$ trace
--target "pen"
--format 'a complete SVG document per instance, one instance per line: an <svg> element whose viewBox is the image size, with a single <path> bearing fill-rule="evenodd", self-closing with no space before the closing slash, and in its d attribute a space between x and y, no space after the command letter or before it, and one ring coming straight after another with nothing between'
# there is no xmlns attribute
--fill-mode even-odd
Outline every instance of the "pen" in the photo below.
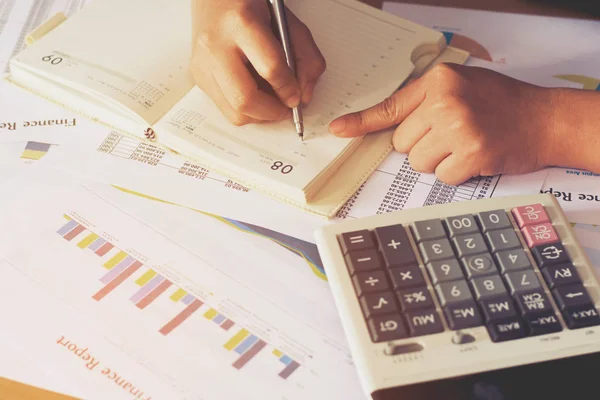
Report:
<svg viewBox="0 0 600 400"><path fill-rule="evenodd" d="M273 6L273 12L280 36L287 63L292 72L296 77L296 68L294 56L291 44L287 20L285 12L285 6L283 0L270 0ZM304 136L303 117L300 103L298 106L293 108L293 118L297 133L303 142Z"/></svg>

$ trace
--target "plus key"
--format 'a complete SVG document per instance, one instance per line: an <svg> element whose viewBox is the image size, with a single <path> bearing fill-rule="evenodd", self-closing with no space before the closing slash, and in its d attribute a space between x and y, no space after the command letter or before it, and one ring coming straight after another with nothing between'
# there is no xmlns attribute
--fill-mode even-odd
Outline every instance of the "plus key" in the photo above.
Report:
<svg viewBox="0 0 600 400"><path fill-rule="evenodd" d="M402 266L410 264L416 264L416 258L405 228L401 224L397 225L375 228L375 235L379 244L380 249L387 267L393 267Z"/></svg>

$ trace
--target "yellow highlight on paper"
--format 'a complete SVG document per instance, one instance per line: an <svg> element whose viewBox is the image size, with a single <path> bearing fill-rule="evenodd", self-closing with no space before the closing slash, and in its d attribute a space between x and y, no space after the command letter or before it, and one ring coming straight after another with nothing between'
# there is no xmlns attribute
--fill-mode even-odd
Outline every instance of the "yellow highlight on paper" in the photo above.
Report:
<svg viewBox="0 0 600 400"><path fill-rule="evenodd" d="M152 270L148 270L147 272L143 274L140 278L138 278L135 282L137 285L142 286L149 282L152 278L154 278L157 274L156 272Z"/></svg>
<svg viewBox="0 0 600 400"><path fill-rule="evenodd" d="M204 314L204 316L205 318L211 320L215 318L218 314L218 313L215 309L211 308Z"/></svg>
<svg viewBox="0 0 600 400"><path fill-rule="evenodd" d="M173 293L170 297L170 299L176 302L180 301L181 299L187 295L187 292L184 290L180 288L178 290Z"/></svg>
<svg viewBox="0 0 600 400"><path fill-rule="evenodd" d="M248 335L249 337L249 332L245 329L241 329L238 333L231 338L224 346L224 348L231 351L232 350L239 345Z"/></svg>
<svg viewBox="0 0 600 400"><path fill-rule="evenodd" d="M98 239L98 235L93 233L91 233L77 244L78 247L82 249L86 248L91 244L97 239Z"/></svg>
<svg viewBox="0 0 600 400"><path fill-rule="evenodd" d="M276 349L272 351L274 352L273 353L276 357L280 358L284 355L283 354L280 350Z"/></svg>
<svg viewBox="0 0 600 400"><path fill-rule="evenodd" d="M35 150L31 150L28 149L24 150L21 156L22 159L40 160L43 156L47 154L47 152Z"/></svg>
<svg viewBox="0 0 600 400"><path fill-rule="evenodd" d="M104 264L104 267L109 270L113 268L119 263L127 257L127 253L121 251L118 253L110 259Z"/></svg>

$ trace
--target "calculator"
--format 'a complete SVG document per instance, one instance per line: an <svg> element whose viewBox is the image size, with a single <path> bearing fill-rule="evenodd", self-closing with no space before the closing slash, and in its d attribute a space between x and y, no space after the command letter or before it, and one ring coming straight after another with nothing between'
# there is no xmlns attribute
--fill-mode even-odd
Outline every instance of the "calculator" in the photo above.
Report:
<svg viewBox="0 0 600 400"><path fill-rule="evenodd" d="M600 399L600 385L594 384L600 377L600 317L598 313L599 285L592 268L558 202L552 193L466 201L406 210L327 225L316 232L317 243L366 398L404 400L487 399Z"/></svg>

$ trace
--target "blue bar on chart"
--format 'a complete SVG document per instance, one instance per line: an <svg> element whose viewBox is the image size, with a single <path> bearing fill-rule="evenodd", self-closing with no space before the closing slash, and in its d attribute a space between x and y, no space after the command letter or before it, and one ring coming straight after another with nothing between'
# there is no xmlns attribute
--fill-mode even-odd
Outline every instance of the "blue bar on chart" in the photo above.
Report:
<svg viewBox="0 0 600 400"><path fill-rule="evenodd" d="M65 235L77 226L79 225L77 221L73 220L69 220L68 222L57 231L58 234L64 237Z"/></svg>
<svg viewBox="0 0 600 400"><path fill-rule="evenodd" d="M151 291L157 287L164 279L161 275L157 275L147 283L138 290L130 299L134 303L138 303L142 299Z"/></svg>
<svg viewBox="0 0 600 400"><path fill-rule="evenodd" d="M280 359L280 361L286 365L288 365L292 363L293 361L289 356L285 355L283 355Z"/></svg>
<svg viewBox="0 0 600 400"><path fill-rule="evenodd" d="M100 279L102 283L108 283L122 272L128 267L136 261L133 257L129 256L126 256L124 260L120 262L117 266L113 268L106 274Z"/></svg>
<svg viewBox="0 0 600 400"><path fill-rule="evenodd" d="M227 318L221 314L219 314L213 318L213 322L214 322L219 325L221 325Z"/></svg>
<svg viewBox="0 0 600 400"><path fill-rule="evenodd" d="M88 248L89 249L94 252L95 252L102 246L107 243L106 240L105 240L101 238L97 238L94 242L89 245Z"/></svg>
<svg viewBox="0 0 600 400"><path fill-rule="evenodd" d="M237 346L234 350L234 351L239 354L243 354L249 347L255 343L258 339L255 335L250 335Z"/></svg>
<svg viewBox="0 0 600 400"><path fill-rule="evenodd" d="M196 299L190 294L188 294L184 296L181 301L185 304L187 305L191 304L194 299Z"/></svg>

